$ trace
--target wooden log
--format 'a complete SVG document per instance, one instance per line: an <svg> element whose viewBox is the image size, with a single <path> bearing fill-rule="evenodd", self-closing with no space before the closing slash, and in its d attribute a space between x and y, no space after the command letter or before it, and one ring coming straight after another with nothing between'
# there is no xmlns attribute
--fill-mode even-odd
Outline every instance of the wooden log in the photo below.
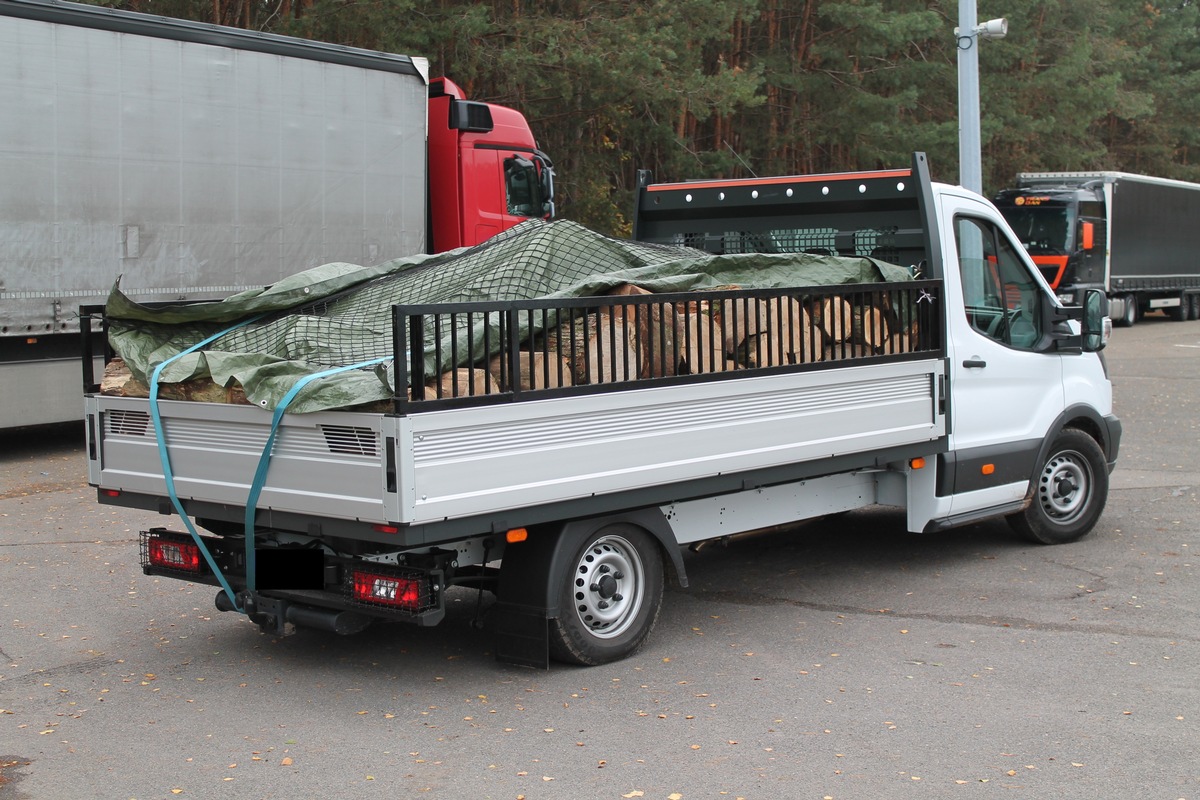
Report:
<svg viewBox="0 0 1200 800"><path fill-rule="evenodd" d="M519 373L517 383L520 389L524 391L573 385L573 369L569 360L565 357L556 356L552 350L547 358L546 353L521 350L517 356ZM496 356L489 362L489 372L497 385L506 390L511 388L511 380L506 384L501 381L501 356Z"/></svg>
<svg viewBox="0 0 1200 800"><path fill-rule="evenodd" d="M752 298L735 298L722 301L718 318L725 334L724 349L727 354L737 353L749 338L764 331L769 327L772 313L769 304L765 301Z"/></svg>
<svg viewBox="0 0 1200 800"><path fill-rule="evenodd" d="M734 362L726 357L724 349L725 336L720 323L714 316L701 310L694 304L689 304L698 311L678 314L679 330L677 337L682 355L679 374L705 374L725 371L736 366Z"/></svg>
<svg viewBox="0 0 1200 800"><path fill-rule="evenodd" d="M753 367L785 366L822 360L824 356L819 335L815 336L811 326L807 321L805 314L795 324L772 331L765 331L751 337L744 343L739 361Z"/></svg>
<svg viewBox="0 0 1200 800"><path fill-rule="evenodd" d="M141 383L134 379L132 373L126 363L120 358L114 358L105 365L103 374L100 384L100 391L102 395L113 396L144 396L139 394L135 395L128 395L124 393L126 387L132 380L136 386Z"/></svg>
<svg viewBox="0 0 1200 800"><path fill-rule="evenodd" d="M499 387L486 370L461 368L443 373L437 381L431 381L427 385L426 399L432 399L439 398L438 391L440 389L440 399L457 397L480 396L487 394L494 394L500 391Z"/></svg>
<svg viewBox="0 0 1200 800"><path fill-rule="evenodd" d="M760 367L788 365L818 361L823 358L822 337L814 331L811 317L802 304L793 298L781 297L759 302L757 311L752 310L753 317L745 328L753 331L744 338L733 352L737 361L747 366Z"/></svg>
<svg viewBox="0 0 1200 800"><path fill-rule="evenodd" d="M832 342L827 344L824 351L824 358L831 361L864 358L874 355L873 349L865 345L853 343L848 341Z"/></svg>
<svg viewBox="0 0 1200 800"><path fill-rule="evenodd" d="M604 314L597 314L591 317L592 323L584 344L582 358L577 358L574 365L577 383L582 373L584 383L595 384L638 379L638 345L632 325L624 319Z"/></svg>
<svg viewBox="0 0 1200 800"><path fill-rule="evenodd" d="M901 332L889 337L887 341L881 349L884 354L902 354L911 352L911 340L907 333Z"/></svg>
<svg viewBox="0 0 1200 800"><path fill-rule="evenodd" d="M671 303L649 303L606 307L599 308L599 313L609 315L615 320L623 320L635 333L635 338L638 345L636 362L640 367L637 377L642 379L676 375L681 357L677 336L678 332L675 310ZM623 284L608 292L609 296L646 296L654 293L631 284Z"/></svg>
<svg viewBox="0 0 1200 800"><path fill-rule="evenodd" d="M879 347L887 341L889 333L884 313L873 305L855 306L853 313L851 340L857 343L866 345L874 349Z"/></svg>
<svg viewBox="0 0 1200 800"><path fill-rule="evenodd" d="M246 405L250 404L240 383L231 379L228 386L221 386L206 377L178 383L160 382L158 394L159 399ZM103 395L139 398L148 398L150 393L147 385L134 377L123 360L116 358L106 364L100 390Z"/></svg>
<svg viewBox="0 0 1200 800"><path fill-rule="evenodd" d="M575 385L651 378L677 374L678 362L684 358L678 343L678 324L670 305L660 306L644 306L636 314L629 309L618 310L617 314L595 313L575 320L573 326L564 324L548 336L548 346L552 352L561 352L571 365Z"/></svg>
<svg viewBox="0 0 1200 800"><path fill-rule="evenodd" d="M820 304L820 319L819 326L827 342L843 342L851 335L852 310L850 305L845 299L836 297L827 297Z"/></svg>

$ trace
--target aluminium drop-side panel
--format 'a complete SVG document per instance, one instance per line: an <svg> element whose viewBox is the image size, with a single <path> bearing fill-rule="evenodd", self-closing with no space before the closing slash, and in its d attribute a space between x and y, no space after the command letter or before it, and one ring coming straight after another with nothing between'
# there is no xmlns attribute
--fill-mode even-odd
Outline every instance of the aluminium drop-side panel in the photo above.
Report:
<svg viewBox="0 0 1200 800"><path fill-rule="evenodd" d="M418 75L266 52L0 15L0 322L0 335L36 335L79 330L73 311L82 303L102 303L119 275L125 292L142 301L217 298L331 261L371 264L424 250L426 84Z"/></svg>
<svg viewBox="0 0 1200 800"><path fill-rule="evenodd" d="M680 500L687 497L686 483L711 477L931 441L945 435L945 417L939 410L936 383L944 368L939 360L865 366L664 387L413 415L411 449L399 454L401 522L414 524L514 509L674 483L682 485Z"/></svg>
<svg viewBox="0 0 1200 800"><path fill-rule="evenodd" d="M385 504L395 497L386 491L384 416L380 414L324 413L283 415L257 507L260 511L277 510L328 518L384 523L395 514ZM273 414L258 407L175 401L159 402L173 477L179 498L245 507L269 433ZM89 413L100 413L102 436L98 472L93 464L90 479L100 487L163 497L168 496L157 439L146 399L93 396L88 399Z"/></svg>

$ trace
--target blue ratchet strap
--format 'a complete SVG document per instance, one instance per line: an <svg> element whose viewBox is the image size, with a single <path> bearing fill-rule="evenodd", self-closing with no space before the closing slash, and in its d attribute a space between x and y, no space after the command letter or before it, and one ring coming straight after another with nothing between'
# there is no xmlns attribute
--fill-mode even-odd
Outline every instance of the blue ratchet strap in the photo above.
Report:
<svg viewBox="0 0 1200 800"><path fill-rule="evenodd" d="M175 510L181 518L192 538L236 610L245 613L237 602L234 592L192 523L178 497L158 404L159 380L163 369L180 358L191 353L233 331L262 319L264 315L258 315L211 336L168 359L157 366L151 375L149 391L150 410L166 486L170 500Z"/></svg>
<svg viewBox="0 0 1200 800"><path fill-rule="evenodd" d="M302 389L312 381L336 374L379 364L392 360L390 357L376 359L324 371L306 376L297 381L281 400L274 412L269 435L261 455L246 503L244 524L245 528L245 552L247 588L251 592L255 591L255 576L256 562L254 541L255 533L255 520L258 501L265 484L274 442L282 419L288 407Z"/></svg>

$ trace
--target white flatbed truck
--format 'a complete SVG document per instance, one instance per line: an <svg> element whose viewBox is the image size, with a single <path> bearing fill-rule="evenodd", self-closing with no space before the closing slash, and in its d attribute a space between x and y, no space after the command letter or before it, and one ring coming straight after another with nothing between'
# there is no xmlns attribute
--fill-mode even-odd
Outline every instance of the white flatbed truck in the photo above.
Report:
<svg viewBox="0 0 1200 800"><path fill-rule="evenodd" d="M635 236L646 241L690 244L715 252L791 249L870 255L920 271L916 280L893 283L394 308L397 386L412 386L388 413L334 412L283 415L272 437L272 414L255 407L114 397L91 393L86 398L90 478L102 503L187 514L189 533L158 528L141 534L145 572L221 587L216 606L245 613L269 633L308 625L350 634L378 617L432 625L443 619L445 590L455 585L487 588L498 598L488 614L500 660L543 667L552 659L591 665L623 658L643 645L658 615L666 578L687 584L681 545L877 504L905 507L908 529L919 534L1002 516L1037 542L1069 542L1090 532L1103 510L1121 435L1101 354L1105 335L1102 293L1088 294L1082 307L1063 308L991 203L964 189L931 183L923 153L908 170L642 186ZM706 370L702 362L688 374L456 396L422 389L427 379L421 334L430 320L452 327L462 314L516 315L607 308L661 320L668 303L704 302L753 314L751 303L836 298L859 310L885 294L891 306L913 308L909 337L881 349L834 347L821 359L760 360L750 369ZM515 373L519 341L500 341L500 355ZM263 565L285 565L294 587ZM266 447L270 470L255 478Z"/></svg>

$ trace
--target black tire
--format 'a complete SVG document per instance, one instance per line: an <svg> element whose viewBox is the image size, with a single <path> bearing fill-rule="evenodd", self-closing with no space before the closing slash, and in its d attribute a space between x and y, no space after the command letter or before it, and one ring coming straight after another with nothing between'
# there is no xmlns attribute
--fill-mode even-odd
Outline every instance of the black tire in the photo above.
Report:
<svg viewBox="0 0 1200 800"><path fill-rule="evenodd" d="M550 621L550 654L556 661L589 666L620 660L636 652L644 643L658 618L664 586L663 558L656 539L633 525L616 524L605 527L588 537L568 563L566 573L555 578L561 582L559 617Z"/></svg>
<svg viewBox="0 0 1200 800"><path fill-rule="evenodd" d="M1190 316L1190 304L1186 294L1180 294L1180 305L1164 308L1163 310L1167 317L1172 321L1179 322L1188 320Z"/></svg>
<svg viewBox="0 0 1200 800"><path fill-rule="evenodd" d="M1188 318L1193 321L1200 320L1200 293L1188 295L1188 303L1189 309Z"/></svg>
<svg viewBox="0 0 1200 800"><path fill-rule="evenodd" d="M1123 312L1117 323L1122 327L1131 327L1137 322L1138 314L1137 299L1135 295L1130 294L1124 296L1124 307Z"/></svg>
<svg viewBox="0 0 1200 800"><path fill-rule="evenodd" d="M1012 528L1032 541L1045 544L1061 544L1075 541L1090 533L1103 511L1109 489L1109 475L1105 457L1100 447L1092 437L1078 429L1064 429L1054 440L1038 472L1032 479L1032 501L1025 510L1007 517Z"/></svg>

